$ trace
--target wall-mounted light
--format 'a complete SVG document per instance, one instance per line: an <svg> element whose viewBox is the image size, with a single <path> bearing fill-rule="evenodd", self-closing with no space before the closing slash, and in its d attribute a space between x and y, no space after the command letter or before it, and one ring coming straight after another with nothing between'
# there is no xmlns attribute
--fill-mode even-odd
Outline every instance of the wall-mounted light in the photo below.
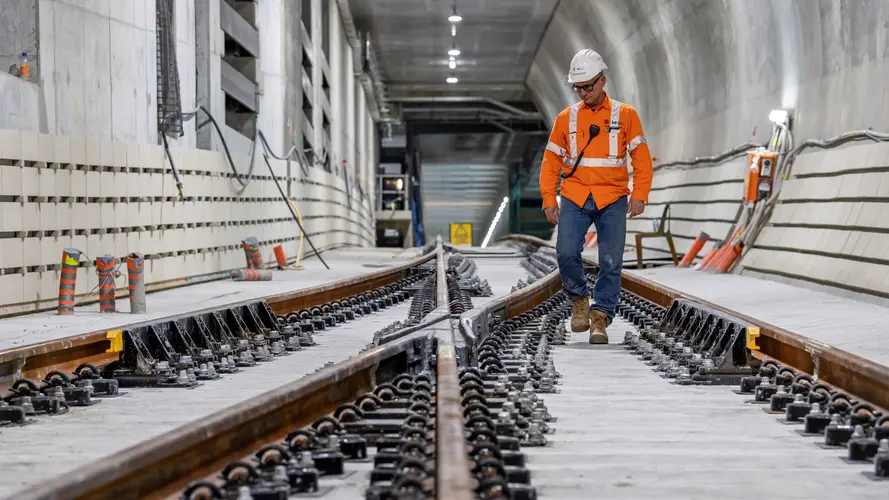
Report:
<svg viewBox="0 0 889 500"><path fill-rule="evenodd" d="M480 248L485 248L489 242L494 230L496 227L508 203L509 199L508 197L504 197L502 202L494 218L482 243Z"/></svg>
<svg viewBox="0 0 889 500"><path fill-rule="evenodd" d="M769 116L769 120L774 123L780 125L786 125L789 115L789 111L780 109L770 110Z"/></svg>
<svg viewBox="0 0 889 500"><path fill-rule="evenodd" d="M447 83L451 84L455 84L458 82L458 78L456 76L452 75L451 76L447 78Z"/></svg>

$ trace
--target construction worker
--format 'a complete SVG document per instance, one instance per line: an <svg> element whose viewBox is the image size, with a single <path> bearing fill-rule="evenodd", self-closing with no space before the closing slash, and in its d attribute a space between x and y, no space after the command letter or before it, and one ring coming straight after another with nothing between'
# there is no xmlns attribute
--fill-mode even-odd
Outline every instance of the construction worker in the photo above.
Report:
<svg viewBox="0 0 889 500"><path fill-rule="evenodd" d="M544 155L540 176L540 183L544 211L549 222L557 226L557 258L564 289L573 301L571 327L574 332L590 331L589 344L608 344L606 329L612 322L620 298L622 262L626 235L626 218L641 215L647 202L652 179L652 161L640 120L634 108L609 97L604 90L606 65L600 55L591 49L578 51L572 60L567 80L582 101L562 111L556 118ZM591 307L589 286L583 270L581 254L586 233L591 223L596 227L599 252L599 273L593 292L593 303ZM629 188L628 152L632 162L634 176L632 193ZM556 198L561 177L561 206Z"/></svg>

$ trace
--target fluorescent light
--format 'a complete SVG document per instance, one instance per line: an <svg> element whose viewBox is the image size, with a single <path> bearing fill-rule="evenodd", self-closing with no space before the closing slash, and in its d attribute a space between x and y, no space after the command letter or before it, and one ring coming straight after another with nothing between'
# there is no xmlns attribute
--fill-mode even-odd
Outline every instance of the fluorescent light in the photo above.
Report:
<svg viewBox="0 0 889 500"><path fill-rule="evenodd" d="M482 243L480 248L486 248L487 244L488 244L493 232L497 225L508 203L509 199L508 197L504 197L502 202L494 218Z"/></svg>
<svg viewBox="0 0 889 500"><path fill-rule="evenodd" d="M461 16L455 12L455 13L449 16L448 20L453 23L456 23L462 21L462 16Z"/></svg>
<svg viewBox="0 0 889 500"><path fill-rule="evenodd" d="M779 109L774 109L769 114L769 120L776 124L786 124L789 115L788 111Z"/></svg>
<svg viewBox="0 0 889 500"><path fill-rule="evenodd" d="M449 61L449 68L451 69L455 69L456 67L456 60L452 58Z"/></svg>
<svg viewBox="0 0 889 500"><path fill-rule="evenodd" d="M458 82L458 81L457 77L453 76L451 76L447 78L447 83L454 84Z"/></svg>
<svg viewBox="0 0 889 500"><path fill-rule="evenodd" d="M460 54L460 50L456 48L453 48L448 51L448 55L451 56L459 56Z"/></svg>

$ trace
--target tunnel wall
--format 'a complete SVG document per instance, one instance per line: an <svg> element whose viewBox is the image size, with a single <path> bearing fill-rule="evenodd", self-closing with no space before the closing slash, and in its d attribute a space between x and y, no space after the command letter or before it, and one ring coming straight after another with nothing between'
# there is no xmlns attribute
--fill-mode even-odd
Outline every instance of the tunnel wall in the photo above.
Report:
<svg viewBox="0 0 889 500"><path fill-rule="evenodd" d="M889 207L889 143L876 144L859 144L822 152L804 153L795 161L792 178L785 182L771 218L742 262L744 273L802 285L829 286L844 295L886 303L889 296L889 225L886 218Z"/></svg>
<svg viewBox="0 0 889 500"><path fill-rule="evenodd" d="M39 68L30 82L0 73L0 213L0 316L54 307L57 296L62 249L72 247L85 252L77 283L78 300L95 299L96 270L85 262L105 253L121 258L132 252L146 253L145 280L150 288L225 277L228 270L246 265L241 239L257 236L267 263L274 261L272 247L281 243L290 258L297 256L300 234L260 155L257 160L253 179L245 190L234 178L221 152L196 149L195 121L185 122L185 136L171 142L173 159L181 174L186 198L180 199L157 132L156 106L155 1L84 0L39 0ZM376 131L362 91L351 71L351 51L335 11L329 17L331 63L327 77L332 91L350 97L330 115L332 165L347 160L351 182L316 165L303 171L296 162L271 161L278 180L299 209L308 235L321 252L338 246L374 246L373 177L376 159ZM266 58L261 61L259 87L266 91L259 123L278 155L297 137L302 147L302 127L309 119L302 110L302 94L293 95L292 80L301 88L301 64L287 64L293 45L292 25L300 23L299 10L283 0L267 0L257 15L261 37L275 37L261 42ZM198 4L223 0L176 0L177 55L184 111L196 108L195 9ZM230 141L238 172L248 172L250 140ZM320 9L313 9L314 33L321 33ZM361 179L367 197L361 198L353 178ZM317 61L327 60L318 45ZM126 279L117 279L118 288L126 287ZM302 254L311 253L306 242Z"/></svg>
<svg viewBox="0 0 889 500"><path fill-rule="evenodd" d="M635 234L653 232L656 220L662 219L665 207L668 202L670 206L669 229L672 234L677 252L684 253L702 230L709 235L711 242L704 247L705 251L717 242L727 237L732 226L738 219L741 202L739 195L743 186L744 158L721 163L707 164L694 168L672 168L658 169L654 178L659 181L653 184L645 214L627 220L627 242L635 245ZM649 238L643 240L643 248L647 251L655 251L658 258L668 255L669 247L665 238Z"/></svg>
<svg viewBox="0 0 889 500"><path fill-rule="evenodd" d="M590 47L600 52L609 66L607 90L614 97L637 108L653 155L659 163L718 154L746 141L767 142L772 127L767 115L772 108L790 109L796 143L808 138L823 138L870 127L878 131L889 131L889 86L885 83L889 70L889 3L878 0L624 0L618 1L562 0L556 10L525 81L551 124L557 113L579 99L564 82L570 60L577 50ZM811 232L811 223L828 230L815 214L866 213L885 206L886 198L830 195L836 185L850 191L860 175L851 172L866 165L877 169L870 181L883 183L889 161L875 151L884 146L863 146L861 156L848 157L835 151L814 150L800 158L785 187L795 194L781 193L782 205L774 213L772 224L741 262L740 271L781 279L804 279L817 267L825 277L807 280L811 284L839 286L850 280L865 293L878 292L876 282L886 277L886 261L865 262L837 256L836 244L824 233ZM744 167L739 163L706 173L694 168L682 173L655 172L651 201L658 203L668 200L681 204L705 202L717 196L741 199L741 184L731 184L745 174L730 169ZM847 245L860 249L868 246L857 241L877 241L870 219L853 223L839 238ZM696 222L684 224L687 237L709 226L708 220L727 216L714 206L712 210L682 210ZM785 249L797 243L786 235L776 244L778 230L794 229L815 255L788 254ZM704 190L671 189L712 175L728 184ZM825 192L811 179L795 178L801 169L817 176L832 187ZM631 222L629 229L651 228L649 220ZM792 204L797 226L784 226ZM660 216L661 208L657 204L646 210L646 217ZM684 252L692 240L677 239L677 250ZM813 200L807 204L790 200L789 196Z"/></svg>

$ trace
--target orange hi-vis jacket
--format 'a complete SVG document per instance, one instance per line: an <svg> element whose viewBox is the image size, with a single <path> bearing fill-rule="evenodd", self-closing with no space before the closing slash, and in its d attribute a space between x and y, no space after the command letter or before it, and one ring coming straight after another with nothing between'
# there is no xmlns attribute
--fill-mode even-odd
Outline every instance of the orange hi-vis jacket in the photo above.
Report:
<svg viewBox="0 0 889 500"><path fill-rule="evenodd" d="M539 179L544 208L556 206L561 171L570 172L578 155L589 139L590 125L595 124L600 127L600 132L587 147L576 171L570 178L562 180L561 195L581 208L591 193L598 208L604 208L621 197L630 194L627 152L631 158L634 174L632 198L647 203L652 180L653 170L651 156L638 114L634 108L606 96L602 104L593 111L582 101L562 111L556 118L544 155Z"/></svg>

